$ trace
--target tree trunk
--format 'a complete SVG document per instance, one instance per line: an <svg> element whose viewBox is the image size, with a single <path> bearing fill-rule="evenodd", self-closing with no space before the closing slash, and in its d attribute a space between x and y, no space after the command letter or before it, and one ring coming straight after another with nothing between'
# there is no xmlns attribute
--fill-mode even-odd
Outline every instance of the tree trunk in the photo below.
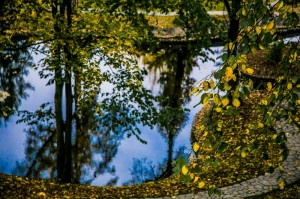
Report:
<svg viewBox="0 0 300 199"><path fill-rule="evenodd" d="M241 0L232 0L231 5L231 7L228 0L224 0L224 3L228 13L230 22L228 33L228 38L230 42L234 43L237 39L239 31L239 20L237 14L237 13L241 7ZM229 83L233 91L237 89L235 88L239 85L239 81L240 79L239 74L238 67L236 67L233 72L234 73L236 77L236 81L231 80ZM231 54L229 55L236 55L237 51L237 45L235 45L234 50L233 48L230 52ZM229 95L230 99L232 97L231 94Z"/></svg>
<svg viewBox="0 0 300 199"><path fill-rule="evenodd" d="M55 111L56 128L57 140L57 150L56 154L57 158L57 177L58 181L62 181L63 177L64 169L64 156L65 158L64 149L64 126L62 110L62 105L63 87L62 70L60 64L60 46L57 46L55 50L54 49L53 61L54 59L53 64L55 67L54 75L55 83L55 93L54 97ZM59 5L57 0L54 0L52 8L52 16L55 21L54 28L55 33L55 37L59 37L57 36L60 35L61 31L59 24L59 22L57 18L58 8Z"/></svg>
<svg viewBox="0 0 300 199"><path fill-rule="evenodd" d="M168 177L172 175L172 169L173 171L172 163L173 159L172 154L173 156L174 139L174 132L171 130L172 131L168 132L168 155L166 171L165 172L164 177Z"/></svg>
<svg viewBox="0 0 300 199"><path fill-rule="evenodd" d="M66 56L65 65L65 80L66 112L66 118L65 139L65 154L64 175L63 182L71 182L72 180L72 120L73 116L72 115L73 109L72 107L73 103L71 79L72 75L71 70L72 72L72 56L70 52L70 48L68 43L66 43L64 48L64 52ZM68 34L70 33L69 29L71 28L72 22L71 17L72 11L71 4L71 0L65 0L64 3L67 9L67 26L66 33Z"/></svg>

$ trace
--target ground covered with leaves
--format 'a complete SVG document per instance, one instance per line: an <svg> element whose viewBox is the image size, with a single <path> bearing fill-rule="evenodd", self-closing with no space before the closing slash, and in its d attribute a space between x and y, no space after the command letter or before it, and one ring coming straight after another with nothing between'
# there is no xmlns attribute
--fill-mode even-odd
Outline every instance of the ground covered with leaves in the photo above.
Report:
<svg viewBox="0 0 300 199"><path fill-rule="evenodd" d="M207 184L206 188L213 184L217 187L233 184L247 179L256 177L263 174L273 172L274 168L278 167L287 155L287 151L283 142L284 138L284 134L279 134L272 128L263 127L262 118L262 113L258 112L257 108L261 100L267 97L263 92L255 91L248 97L243 100L238 112L234 114L226 112L216 112L209 103L197 116L193 126L191 138L193 143L199 143L199 148L194 165L200 165L202 175L198 177ZM208 125L217 130L213 132L207 131Z"/></svg>

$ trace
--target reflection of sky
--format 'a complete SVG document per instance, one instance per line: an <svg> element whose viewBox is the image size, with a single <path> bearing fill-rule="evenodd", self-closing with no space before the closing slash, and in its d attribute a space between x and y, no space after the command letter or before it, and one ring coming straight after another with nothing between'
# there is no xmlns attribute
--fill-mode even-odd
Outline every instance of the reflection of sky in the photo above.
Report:
<svg viewBox="0 0 300 199"><path fill-rule="evenodd" d="M112 164L116 166L116 173L119 178L118 185L119 185L131 178L129 169L131 168L133 162L133 158L139 158L146 157L154 163L160 162L167 157L167 143L162 138L155 128L151 129L147 127L141 127L140 129L142 133L141 138L149 142L146 145L141 143L133 136L130 138L123 140L119 148L118 153L112 163ZM16 161L20 161L25 158L24 147L26 136L23 130L25 127L24 123L19 124L15 124L17 117L11 117L11 118L5 127L0 127L0 172L11 173ZM54 91L53 86L45 86L47 82L40 79L36 71L31 70L27 80L35 87L35 91L28 91L29 97L27 101L23 101L20 110L24 110L35 111L42 103L49 102L53 102ZM184 145L190 148L190 131L194 116L200 110L200 106L193 108L200 100L200 96L191 96L191 102L185 106L191 110L188 123L175 140L175 150L180 146ZM200 68L194 68L191 76L198 81L210 74L214 68L212 62L207 62L205 63L200 63ZM95 185L102 185L112 177L106 174L95 179L92 184ZM152 88L152 83L146 83L150 81L151 77L150 76L145 78L145 84L149 89ZM158 87L154 86L153 89L157 91Z"/></svg>

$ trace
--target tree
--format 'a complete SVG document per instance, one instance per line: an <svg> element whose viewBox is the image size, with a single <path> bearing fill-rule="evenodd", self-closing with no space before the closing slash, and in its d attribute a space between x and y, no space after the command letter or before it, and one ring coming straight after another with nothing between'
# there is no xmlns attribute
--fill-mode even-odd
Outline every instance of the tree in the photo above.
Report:
<svg viewBox="0 0 300 199"><path fill-rule="evenodd" d="M59 0L46 1L42 0L32 1L16 1L13 7L7 6L2 18L6 24L10 24L1 37L2 42L12 43L15 49L29 47L35 52L43 53L46 57L40 64L40 77L49 79L48 85L54 84L55 90L53 113L48 112L48 116L44 115L44 121L53 114L54 125L39 129L32 135L39 137L38 132L49 130L46 142L41 145L40 151L43 151L48 139L55 139L56 163L56 178L62 182L77 182L80 175L80 153L89 145L82 145L91 141L90 132L93 132L100 137L95 147L101 143L102 137L111 136L112 131L121 137L125 134L134 135L142 141L139 136L140 132L136 125L140 123L151 126L154 122L156 110L152 107L154 99L149 91L142 87L141 81L146 73L137 67L134 55L134 47L139 45L151 35L142 14L138 14L139 4L132 4L123 7L124 2L116 3L111 6L108 1L95 2L87 0L83 1ZM17 48L12 38L17 35L28 38L27 44ZM112 92L102 91L101 86L105 81L113 85ZM28 118L23 120L29 122L36 121L29 112ZM105 156L103 161L110 162L109 156ZM97 126L90 125L97 120ZM39 128L41 124L33 123ZM40 118L35 112L35 118ZM16 13L11 14L12 8ZM103 166L99 166L99 173ZM75 123L76 129L72 128Z"/></svg>
<svg viewBox="0 0 300 199"><path fill-rule="evenodd" d="M240 29L235 39L230 41L224 48L224 53L222 56L223 64L221 68L214 74L214 78L203 81L199 87L193 90L202 94L201 99L201 103L205 105L211 104L212 109L207 113L210 120L213 114L226 114L236 116L240 114L241 101L251 94L253 88L253 84L252 80L246 79L240 82L234 71L237 71L239 75L248 74L253 74L258 70L262 70L262 68L257 68L253 65L249 65L249 60L247 60L249 54L268 49L271 42L283 40L276 33L276 26L274 16L279 15L276 19L280 21L288 28L295 28L299 23L299 16L286 1L278 1L273 4L258 0L254 1L241 1L240 9L235 11L240 23ZM299 126L299 92L300 84L298 75L299 71L299 44L291 41L287 41L281 58L275 69L277 74L275 83L268 82L265 91L266 99L260 99L259 108L252 110L259 114L263 114L262 119L249 126L249 132L254 133L258 132L262 128L270 128L274 126L277 121L284 121L294 125ZM215 142L212 149L213 153L221 153L231 143L226 143L219 137L222 126L213 123L212 125L204 126L201 131L205 136L209 135L214 136ZM180 167L184 178L189 181L206 171L201 170L197 164L193 164L189 167L181 160ZM254 142L250 146L246 144L237 149L241 154L241 158L245 157L245 150L252 152L256 149ZM284 142L280 132L276 132L267 142ZM199 152L199 144L196 142L193 148L197 155ZM205 184L203 181L199 182L199 187L203 187ZM212 160L207 162L213 166L216 162ZM230 81L234 82L236 86L231 86ZM225 92L221 96L220 92Z"/></svg>

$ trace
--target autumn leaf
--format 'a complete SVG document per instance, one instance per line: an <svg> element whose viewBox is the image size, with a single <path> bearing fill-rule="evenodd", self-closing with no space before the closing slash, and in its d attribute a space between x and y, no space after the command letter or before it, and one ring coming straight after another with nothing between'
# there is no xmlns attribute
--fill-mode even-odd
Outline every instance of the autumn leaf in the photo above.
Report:
<svg viewBox="0 0 300 199"><path fill-rule="evenodd" d="M214 80L212 78L209 83L210 83L210 88L214 88Z"/></svg>
<svg viewBox="0 0 300 199"><path fill-rule="evenodd" d="M287 85L287 89L290 90L292 89L292 83L290 81Z"/></svg>
<svg viewBox="0 0 300 199"><path fill-rule="evenodd" d="M269 82L267 84L267 90L270 91L272 90L272 84L273 83Z"/></svg>
<svg viewBox="0 0 300 199"><path fill-rule="evenodd" d="M229 85L226 81L224 84L224 89L226 90L230 90L231 89L231 85L230 87Z"/></svg>
<svg viewBox="0 0 300 199"><path fill-rule="evenodd" d="M194 182L195 184L199 179L199 177L195 177Z"/></svg>
<svg viewBox="0 0 300 199"><path fill-rule="evenodd" d="M214 104L219 105L221 102L219 96L220 95L215 94L214 97Z"/></svg>
<svg viewBox="0 0 300 199"><path fill-rule="evenodd" d="M255 71L251 68L246 68L245 70L248 74L252 75L254 72Z"/></svg>
<svg viewBox="0 0 300 199"><path fill-rule="evenodd" d="M249 132L249 129L246 129L245 131L245 135L246 133L248 136Z"/></svg>
<svg viewBox="0 0 300 199"><path fill-rule="evenodd" d="M188 169L186 165L185 164L182 168L182 172L185 176L188 172Z"/></svg>
<svg viewBox="0 0 300 199"><path fill-rule="evenodd" d="M200 88L196 87L189 93L189 95L193 95L195 93L199 91L199 89Z"/></svg>
<svg viewBox="0 0 300 199"><path fill-rule="evenodd" d="M234 46L234 45L231 41L228 46L229 50L233 50Z"/></svg>
<svg viewBox="0 0 300 199"><path fill-rule="evenodd" d="M209 83L206 81L204 81L202 85L203 85L203 90L206 91L207 91L209 87Z"/></svg>
<svg viewBox="0 0 300 199"><path fill-rule="evenodd" d="M264 126L264 124L260 122L258 124L258 128L263 128Z"/></svg>
<svg viewBox="0 0 300 199"><path fill-rule="evenodd" d="M259 102L263 105L268 105L268 101L264 99L263 99Z"/></svg>
<svg viewBox="0 0 300 199"><path fill-rule="evenodd" d="M238 98L234 98L232 102L232 105L237 108L238 107L240 106L240 102Z"/></svg>
<svg viewBox="0 0 300 199"><path fill-rule="evenodd" d="M285 185L284 180L281 180L279 184L280 189L284 189Z"/></svg>
<svg viewBox="0 0 300 199"><path fill-rule="evenodd" d="M203 188L205 186L205 182L201 181L202 182L199 182L198 186L199 188Z"/></svg>
<svg viewBox="0 0 300 199"><path fill-rule="evenodd" d="M39 192L38 195L40 197L46 197L46 193L44 192Z"/></svg>
<svg viewBox="0 0 300 199"><path fill-rule="evenodd" d="M243 151L241 154L242 158L245 158L247 155L247 153Z"/></svg>
<svg viewBox="0 0 300 199"><path fill-rule="evenodd" d="M274 25L274 21L273 20L269 22L266 26L266 30L270 30L273 29Z"/></svg>
<svg viewBox="0 0 300 199"><path fill-rule="evenodd" d="M276 4L274 8L275 8L276 11L279 11L284 5L283 1L280 1L280 2Z"/></svg>
<svg viewBox="0 0 300 199"><path fill-rule="evenodd" d="M257 26L256 29L255 29L257 34L259 35L261 32L261 27Z"/></svg>
<svg viewBox="0 0 300 199"><path fill-rule="evenodd" d="M218 107L216 108L215 109L216 112L221 112L222 110L222 108ZM300 101L300 100L299 99L299 101Z"/></svg>
<svg viewBox="0 0 300 199"><path fill-rule="evenodd" d="M222 99L222 104L223 106L227 106L229 104L229 100L228 97L226 97Z"/></svg>
<svg viewBox="0 0 300 199"><path fill-rule="evenodd" d="M196 153L199 149L199 147L200 147L198 143L194 143L193 146L194 153L195 151Z"/></svg>
<svg viewBox="0 0 300 199"><path fill-rule="evenodd" d="M233 74L233 69L230 67L226 67L224 80L227 82L228 82L233 79L235 82L236 78L235 74Z"/></svg>

